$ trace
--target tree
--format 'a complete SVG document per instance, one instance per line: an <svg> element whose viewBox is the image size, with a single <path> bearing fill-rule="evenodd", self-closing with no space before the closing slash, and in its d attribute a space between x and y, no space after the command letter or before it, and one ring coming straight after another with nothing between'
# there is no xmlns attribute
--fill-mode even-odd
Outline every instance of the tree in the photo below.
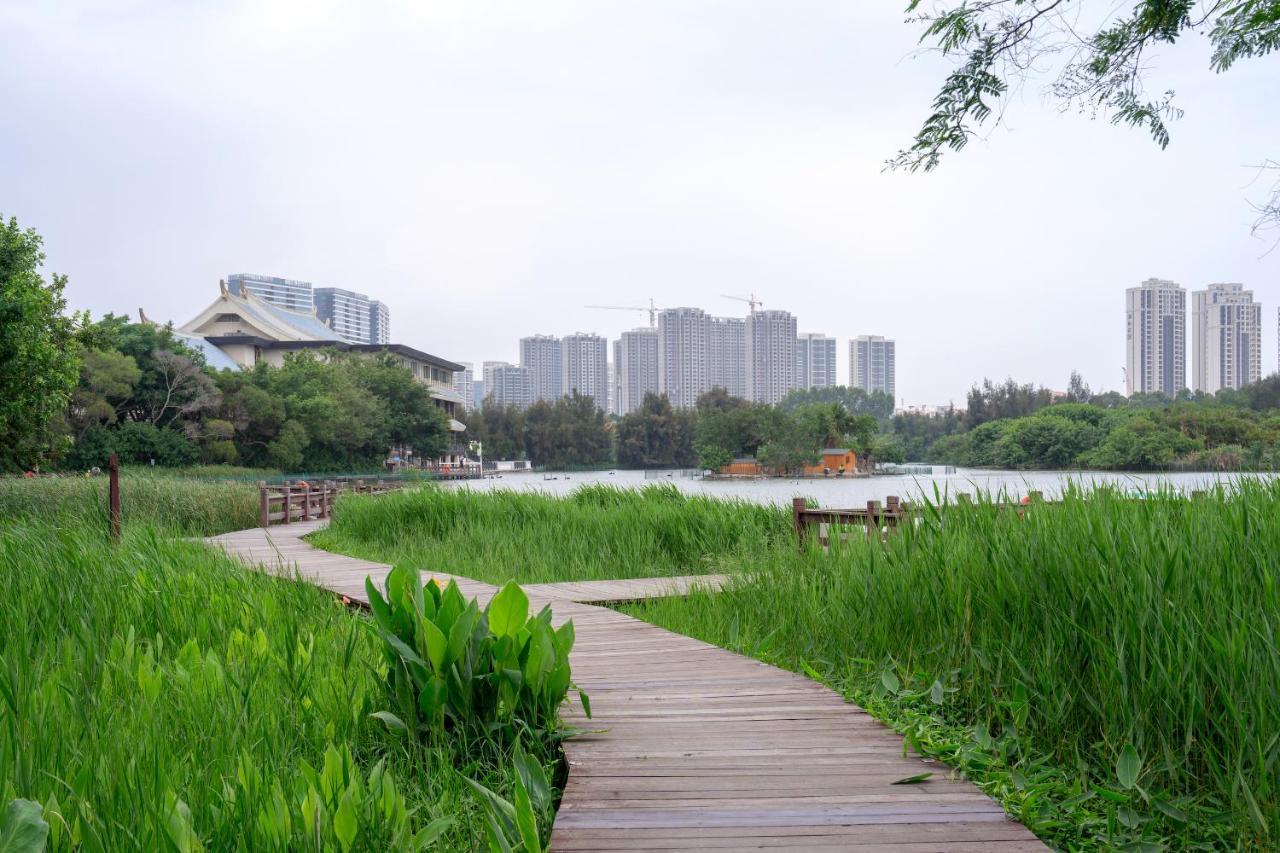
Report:
<svg viewBox="0 0 1280 853"><path fill-rule="evenodd" d="M133 396L141 372L132 357L114 350L89 349L84 351L79 381L72 395L68 411L68 420L74 439L81 440L88 429L114 424Z"/></svg>
<svg viewBox="0 0 1280 853"><path fill-rule="evenodd" d="M608 463L611 455L611 437L606 425L604 414L595 404L591 397L580 394L576 391L553 402L539 401L527 409L524 415L524 444L533 465L560 469Z"/></svg>
<svg viewBox="0 0 1280 853"><path fill-rule="evenodd" d="M22 470L38 464L52 455L56 424L61 420L78 378L80 358L73 319L64 316L66 276L53 275L47 284L38 272L45 259L41 238L33 229L21 230L15 217L5 223L0 216L0 471Z"/></svg>
<svg viewBox="0 0 1280 853"><path fill-rule="evenodd" d="M945 149L961 150L985 122L1003 113L996 103L1030 75L1055 66L1058 73L1051 92L1064 106L1075 106L1093 115L1109 115L1111 122L1146 129L1162 149L1170 142L1168 122L1181 116L1169 89L1156 96L1147 94L1146 53L1156 45L1171 44L1184 34L1207 30L1212 50L1208 66L1216 73L1228 70L1240 59L1265 55L1280 47L1280 0L1216 0L1201 5L1188 0L1129 0L1128 4L1091 6L1101 22L1096 28L1079 28L1088 3L1075 0L946 0L923 11L921 0L909 0L909 20L925 27L921 40L958 60L933 101L932 110L910 146L890 161L891 167L929 171L937 166ZM1280 224L1280 183L1258 207L1258 228Z"/></svg>
<svg viewBox="0 0 1280 853"><path fill-rule="evenodd" d="M410 449L420 458L436 458L448 450L450 435L447 417L432 399L429 388L413 376L395 356L384 352L373 356L347 355L339 360L339 367L350 372L357 384L385 404L385 417L382 433L377 440L388 447Z"/></svg>
<svg viewBox="0 0 1280 853"><path fill-rule="evenodd" d="M886 423L892 418L894 410L894 396L883 392L868 392L856 387L846 386L829 386L820 388L802 389L794 389L785 396L779 405L783 411L790 412L802 406L817 403L837 403L853 414L873 414L881 423Z"/></svg>
<svg viewBox="0 0 1280 853"><path fill-rule="evenodd" d="M1089 403L1092 398L1091 390L1078 371L1073 370L1070 375L1066 396L1067 402L1080 403Z"/></svg>
<svg viewBox="0 0 1280 853"><path fill-rule="evenodd" d="M1030 384L1020 384L1009 378L997 385L989 379L984 379L982 386L974 385L968 393L965 419L966 425L972 428L989 421L1026 416L1052 403L1052 394L1048 389Z"/></svg>
<svg viewBox="0 0 1280 853"><path fill-rule="evenodd" d="M674 409L665 395L647 393L638 408L619 419L616 431L618 464L625 468L658 468L689 467L695 464L698 455L693 446L695 415L688 411ZM739 409L738 398L731 397L718 388L699 398L699 405L708 404L708 410L720 413ZM719 448L721 455L732 455L726 448Z"/></svg>
<svg viewBox="0 0 1280 853"><path fill-rule="evenodd" d="M489 403L468 417L468 433L470 437L483 443L486 459L527 459L523 436L524 414L520 409L514 406L499 406Z"/></svg>

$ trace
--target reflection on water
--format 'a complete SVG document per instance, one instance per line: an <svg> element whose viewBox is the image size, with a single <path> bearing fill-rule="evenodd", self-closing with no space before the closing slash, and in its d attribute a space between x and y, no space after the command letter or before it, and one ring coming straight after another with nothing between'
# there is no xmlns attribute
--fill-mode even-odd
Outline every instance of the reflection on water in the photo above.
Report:
<svg viewBox="0 0 1280 853"><path fill-rule="evenodd" d="M671 477L654 478L654 472L628 471L573 473L504 473L498 478L449 484L453 488L533 490L561 496L587 483L607 483L628 488L659 482L670 482L685 492L788 506L794 496L815 498L821 506L858 506L893 495L908 499L938 494L951 496L963 492L989 491L1017 499L1035 490L1050 498L1060 494L1066 483L1115 483L1126 489L1145 490L1171 486L1184 492L1211 487L1215 483L1247 478L1272 478L1274 474L1157 473L1057 472L1000 471L958 468L954 474L877 476L857 479L810 479L712 480L690 479L675 472Z"/></svg>

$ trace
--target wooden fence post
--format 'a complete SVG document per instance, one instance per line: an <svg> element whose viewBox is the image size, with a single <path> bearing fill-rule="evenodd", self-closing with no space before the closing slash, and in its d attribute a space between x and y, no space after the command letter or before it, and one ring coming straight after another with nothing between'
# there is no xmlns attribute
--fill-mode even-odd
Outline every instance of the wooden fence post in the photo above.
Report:
<svg viewBox="0 0 1280 853"><path fill-rule="evenodd" d="M804 513L807 508L806 499L802 497L795 497L793 500L793 524L798 541L803 544L806 535Z"/></svg>
<svg viewBox="0 0 1280 853"><path fill-rule="evenodd" d="M866 533L868 537L879 533L879 525L877 520L880 513L880 501L871 500L867 502L866 515Z"/></svg>
<svg viewBox="0 0 1280 853"><path fill-rule="evenodd" d="M121 537L121 512L119 474L119 466L117 454L113 452L109 457L108 465L109 479L109 519L110 535L113 542L118 543Z"/></svg>
<svg viewBox="0 0 1280 853"><path fill-rule="evenodd" d="M265 528L270 527L270 499L267 485L265 481L259 481L258 483L260 494L259 517L260 527Z"/></svg>
<svg viewBox="0 0 1280 853"><path fill-rule="evenodd" d="M902 508L899 496L891 495L886 497L886 523L891 531L897 529L902 513Z"/></svg>
<svg viewBox="0 0 1280 853"><path fill-rule="evenodd" d="M302 515L301 520L306 521L311 519L311 490L309 482L303 487L303 498Z"/></svg>

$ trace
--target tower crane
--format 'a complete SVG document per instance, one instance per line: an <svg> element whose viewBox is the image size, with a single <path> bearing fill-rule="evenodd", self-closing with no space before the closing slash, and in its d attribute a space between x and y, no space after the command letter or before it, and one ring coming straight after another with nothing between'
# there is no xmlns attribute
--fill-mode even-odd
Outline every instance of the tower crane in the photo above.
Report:
<svg viewBox="0 0 1280 853"><path fill-rule="evenodd" d="M655 304L654 300L650 297L648 306L627 306L605 305L587 305L583 307L591 309L608 310L647 311L649 315L649 324L650 328L656 328L656 314L660 309Z"/></svg>
<svg viewBox="0 0 1280 853"><path fill-rule="evenodd" d="M764 304L762 300L758 300L752 292L749 298L724 294L720 294L723 298L749 303L750 313L755 314L758 307L763 307Z"/></svg>

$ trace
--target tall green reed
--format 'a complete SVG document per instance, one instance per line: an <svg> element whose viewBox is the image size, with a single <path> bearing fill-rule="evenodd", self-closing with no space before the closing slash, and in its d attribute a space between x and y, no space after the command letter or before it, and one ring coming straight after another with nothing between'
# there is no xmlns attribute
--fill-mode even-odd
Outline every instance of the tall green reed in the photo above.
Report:
<svg viewBox="0 0 1280 853"><path fill-rule="evenodd" d="M193 535L210 535L257 526L258 496L256 488L251 484L128 471L121 474L122 519L125 526L149 525L175 533ZM21 521L49 522L105 531L108 525L108 480L106 474L90 477L82 476L0 477L0 528Z"/></svg>
<svg viewBox="0 0 1280 853"><path fill-rule="evenodd" d="M563 498L537 493L506 491L483 492L430 487L371 498L351 496L340 499L331 526L313 539L321 547L408 566L501 583L512 579L523 582L663 576L703 573L732 567L735 557L789 540L790 518L777 508L682 494L673 486L650 486L637 490L590 484Z"/></svg>
<svg viewBox="0 0 1280 853"><path fill-rule="evenodd" d="M257 574L198 544L172 540L143 525L127 526L123 543L112 549L97 530L68 522L18 520L0 529L0 807L18 797L43 805L53 850L333 849L386 850L435 840L445 849L468 849L481 837L483 818L458 770L496 790L510 793L514 776L505 754L475 755L447 741L427 747L391 736L370 714L386 707L381 644L365 619L309 584Z"/></svg>
<svg viewBox="0 0 1280 853"><path fill-rule="evenodd" d="M824 677L890 709L921 699L939 720L972 727L969 745L1006 749L1021 781L1046 762L1071 780L1072 794L1095 800L1098 826L1058 827L1060 813L1044 806L1045 826L1073 843L1144 843L1273 846L1280 824L1280 484L1247 483L1194 501L1168 492L1135 501L1111 489L1070 490L1061 503L1032 506L1024 515L984 499L972 506L924 504L918 519L882 544L857 535L825 554L813 546L757 552L744 564L740 582L718 595L697 594L638 606L631 611L669 627ZM1033 802L1026 815L1034 825L1037 809Z"/></svg>

